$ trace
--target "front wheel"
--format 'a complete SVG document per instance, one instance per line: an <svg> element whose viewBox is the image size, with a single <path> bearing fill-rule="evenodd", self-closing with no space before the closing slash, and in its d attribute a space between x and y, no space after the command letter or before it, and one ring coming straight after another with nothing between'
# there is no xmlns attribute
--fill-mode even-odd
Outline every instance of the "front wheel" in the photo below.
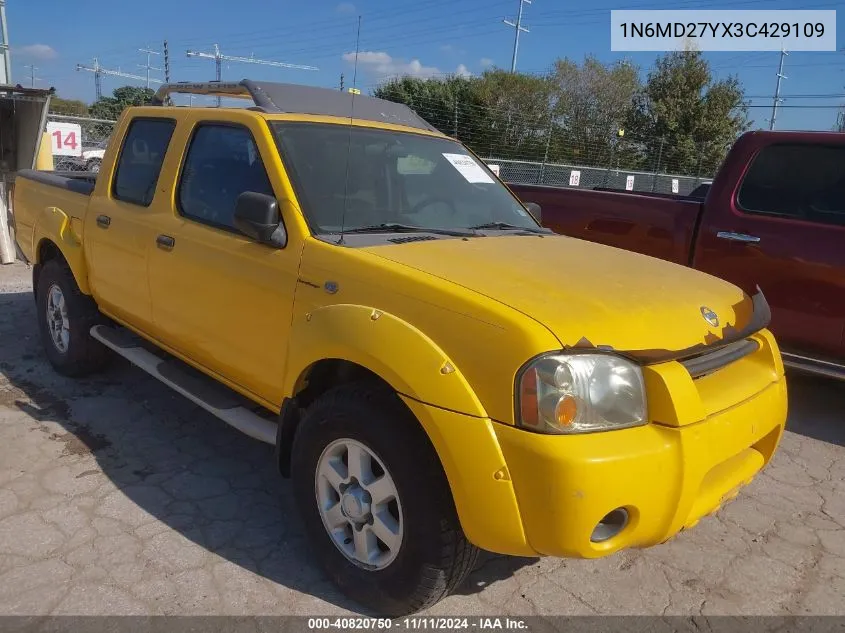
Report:
<svg viewBox="0 0 845 633"><path fill-rule="evenodd" d="M296 498L312 547L326 572L345 594L377 613L395 617L428 608L458 587L473 567L479 550L467 541L461 529L445 475L427 436L395 393L378 385L359 383L337 387L319 398L307 411L298 429L293 448L292 471Z"/></svg>

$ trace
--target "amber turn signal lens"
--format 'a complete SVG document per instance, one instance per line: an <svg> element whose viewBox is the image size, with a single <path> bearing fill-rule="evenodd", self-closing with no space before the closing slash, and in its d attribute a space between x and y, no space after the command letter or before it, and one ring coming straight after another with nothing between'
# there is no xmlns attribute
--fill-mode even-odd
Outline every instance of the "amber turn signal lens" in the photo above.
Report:
<svg viewBox="0 0 845 633"><path fill-rule="evenodd" d="M571 425L577 417L578 410L577 401L573 396L568 395L561 398L556 408L556 416L558 424L564 427Z"/></svg>

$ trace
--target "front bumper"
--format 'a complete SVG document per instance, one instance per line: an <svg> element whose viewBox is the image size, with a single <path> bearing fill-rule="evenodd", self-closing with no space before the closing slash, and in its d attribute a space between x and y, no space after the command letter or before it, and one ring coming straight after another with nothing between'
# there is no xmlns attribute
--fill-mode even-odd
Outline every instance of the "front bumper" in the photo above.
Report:
<svg viewBox="0 0 845 633"><path fill-rule="evenodd" d="M774 339L765 331L755 337L761 345L759 352L696 382L671 362L653 384L663 381L663 399L656 398L650 425L611 432L566 436L541 435L507 425L461 415L406 400L431 437L448 478L462 526L469 539L479 547L504 554L596 558L630 547L644 547L662 543L730 500L772 457L783 433L787 410L787 394L783 369ZM616 508L625 508L628 518L625 527L612 537L595 543L592 537L597 524Z"/></svg>
<svg viewBox="0 0 845 633"><path fill-rule="evenodd" d="M648 546L664 542L684 528L688 528L732 498L770 460L780 440L786 417L786 385L782 378L751 399L693 425L677 428L655 424L611 433L566 437L530 434L516 428L497 425L495 430L512 478L527 542L536 553L554 556L596 558L624 548ZM591 542L591 534L605 515L618 508L626 509L630 520L616 536L601 542Z"/></svg>

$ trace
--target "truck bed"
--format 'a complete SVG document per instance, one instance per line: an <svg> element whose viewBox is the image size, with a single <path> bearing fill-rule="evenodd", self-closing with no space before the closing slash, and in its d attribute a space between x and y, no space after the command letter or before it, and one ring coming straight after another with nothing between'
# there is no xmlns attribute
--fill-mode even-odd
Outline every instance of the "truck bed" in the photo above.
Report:
<svg viewBox="0 0 845 633"><path fill-rule="evenodd" d="M700 199L667 195L593 190L541 185L508 183L509 188L523 201L538 203L542 210L542 225L558 233L637 252L684 265L689 265L695 233L702 206Z"/></svg>
<svg viewBox="0 0 845 633"><path fill-rule="evenodd" d="M29 262L35 261L36 250L38 246L35 242L36 225L41 217L50 210L56 209L69 218L83 219L96 182L97 175L89 172L51 172L31 170L20 170L17 175L15 183L15 203L12 214L16 239L22 253Z"/></svg>

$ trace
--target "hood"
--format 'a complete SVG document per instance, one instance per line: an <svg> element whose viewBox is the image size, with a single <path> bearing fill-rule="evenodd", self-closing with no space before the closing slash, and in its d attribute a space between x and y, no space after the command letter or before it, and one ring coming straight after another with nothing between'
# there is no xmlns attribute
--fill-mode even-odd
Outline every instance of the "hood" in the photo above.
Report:
<svg viewBox="0 0 845 633"><path fill-rule="evenodd" d="M372 247L365 249L377 256L439 277L496 300L545 325L559 340L562 346L609 346L620 352L641 352L644 357L716 343L750 324L754 310L752 299L734 285L698 271L651 257L560 235L532 236L503 235L464 240L448 239Z"/></svg>

